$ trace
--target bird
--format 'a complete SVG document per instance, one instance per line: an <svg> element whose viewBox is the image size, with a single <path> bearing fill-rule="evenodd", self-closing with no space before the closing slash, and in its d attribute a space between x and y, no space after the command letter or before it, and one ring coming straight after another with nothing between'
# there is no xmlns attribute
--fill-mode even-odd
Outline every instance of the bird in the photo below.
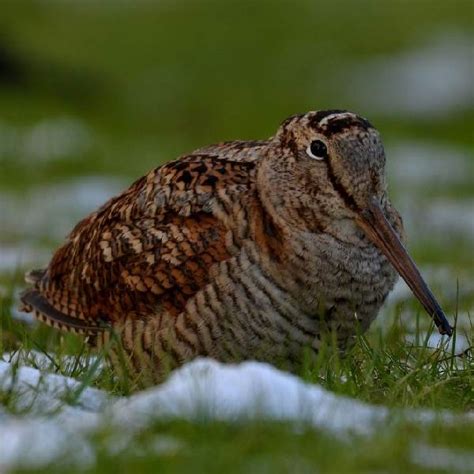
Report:
<svg viewBox="0 0 474 474"><path fill-rule="evenodd" d="M389 200L385 170L386 157L379 132L367 119L347 110L331 109L294 115L283 121L273 136L266 140L223 142L198 149L152 170L77 224L45 269L29 271L25 279L31 286L21 294L24 311L32 312L37 319L57 329L81 334L94 348L121 347L110 351L114 368L125 362L129 375L138 377L145 372L152 374L152 383L162 380L166 372L201 355L228 362L251 359L272 363L287 361L290 368L301 361L305 350L317 354L326 335L331 335L343 353L369 328L400 274L443 334L452 335L452 327L404 246L406 238L401 217Z"/></svg>

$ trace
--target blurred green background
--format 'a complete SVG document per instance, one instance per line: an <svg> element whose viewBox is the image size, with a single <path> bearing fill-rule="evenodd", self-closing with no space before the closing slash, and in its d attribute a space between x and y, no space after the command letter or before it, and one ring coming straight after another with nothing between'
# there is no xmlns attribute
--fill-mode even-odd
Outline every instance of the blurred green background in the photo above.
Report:
<svg viewBox="0 0 474 474"><path fill-rule="evenodd" d="M23 268L47 262L52 251L79 218L152 168L202 145L223 140L264 138L273 134L281 121L289 115L314 109L347 107L369 118L380 130L387 147L389 181L394 202L405 218L411 251L424 268L444 303L453 306L458 279L463 293L462 303L467 310L473 302L474 176L473 1L440 0L228 1L168 0L156 1L65 1L2 1L0 14L0 279L20 281Z"/></svg>

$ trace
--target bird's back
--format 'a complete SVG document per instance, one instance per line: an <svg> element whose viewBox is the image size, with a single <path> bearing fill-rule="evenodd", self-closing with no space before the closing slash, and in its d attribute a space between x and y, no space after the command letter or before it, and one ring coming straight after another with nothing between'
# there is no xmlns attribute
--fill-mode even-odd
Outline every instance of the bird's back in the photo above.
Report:
<svg viewBox="0 0 474 474"><path fill-rule="evenodd" d="M232 206L251 191L254 185L254 171L259 149L266 142L230 142L209 147L158 168L138 180L129 188L80 222L72 231L64 245L56 251L48 267L44 270L30 272L27 279L34 286L23 293L22 298L26 311L32 311L40 320L58 328L85 334L96 334L130 319L173 318L181 312L189 299L211 280L210 270L213 265L229 258L239 243L235 241L230 246L232 224L229 220Z"/></svg>

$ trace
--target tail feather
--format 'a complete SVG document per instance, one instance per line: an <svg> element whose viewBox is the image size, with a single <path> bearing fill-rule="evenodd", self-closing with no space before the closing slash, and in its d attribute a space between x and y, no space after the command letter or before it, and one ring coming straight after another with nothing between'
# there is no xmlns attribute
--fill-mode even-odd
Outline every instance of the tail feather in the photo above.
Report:
<svg viewBox="0 0 474 474"><path fill-rule="evenodd" d="M80 334L89 335L94 335L108 328L100 319L96 322L87 321L67 315L58 310L50 304L46 298L36 289L29 289L22 293L21 298L25 310L33 313L36 318L44 323L57 329L63 330Z"/></svg>
<svg viewBox="0 0 474 474"><path fill-rule="evenodd" d="M25 275L25 282L33 285L40 281L44 276L46 272L46 269L37 269L29 271Z"/></svg>

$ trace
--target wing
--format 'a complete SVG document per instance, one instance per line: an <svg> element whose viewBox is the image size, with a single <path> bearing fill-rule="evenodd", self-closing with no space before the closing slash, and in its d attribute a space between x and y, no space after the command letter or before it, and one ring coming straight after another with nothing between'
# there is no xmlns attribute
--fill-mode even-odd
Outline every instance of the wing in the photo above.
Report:
<svg viewBox="0 0 474 474"><path fill-rule="evenodd" d="M212 154L225 155L225 159L229 161L250 162L254 162L258 160L261 155L261 151L268 146L268 141L258 140L253 141L231 141L223 142L198 149L193 154L201 155L202 154Z"/></svg>
<svg viewBox="0 0 474 474"><path fill-rule="evenodd" d="M55 327L80 333L93 334L130 317L143 318L154 316L179 314L190 297L210 281L210 270L213 265L230 257L237 245L230 229L232 211L241 197L249 194L254 187L255 159L228 160L217 154L219 145L207 153L189 155L154 170L134 183L130 188L79 223L70 234L67 241L54 255L46 270L30 272L26 280L35 285L23 293L22 300L27 311L32 311L42 321ZM247 146L246 155L252 154Z"/></svg>

